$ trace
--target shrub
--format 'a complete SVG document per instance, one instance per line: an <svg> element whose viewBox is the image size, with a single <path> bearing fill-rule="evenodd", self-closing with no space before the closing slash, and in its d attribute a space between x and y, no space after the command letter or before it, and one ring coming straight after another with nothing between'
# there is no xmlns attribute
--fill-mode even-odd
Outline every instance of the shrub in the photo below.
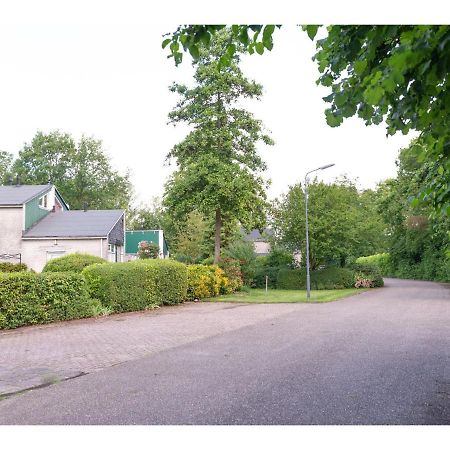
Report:
<svg viewBox="0 0 450 450"><path fill-rule="evenodd" d="M354 286L354 272L348 269L335 267L330 267L321 270L310 272L311 282L311 288L316 290L327 289L339 289L350 288ZM281 269L278 274L277 283L277 288L282 289L306 289L306 269Z"/></svg>
<svg viewBox="0 0 450 450"><path fill-rule="evenodd" d="M162 304L172 304L181 302L186 298L187 284L187 269L184 264L173 261L149 259L123 263L112 263L90 266L83 270L83 274L88 282L89 292L92 297L99 300L103 306L111 308L113 312L122 312L144 310Z"/></svg>
<svg viewBox="0 0 450 450"><path fill-rule="evenodd" d="M188 282L187 299L191 300L217 296L221 293L226 293L230 292L229 281L220 267L216 266L209 266L197 264L198 265L190 265L187 267L188 273Z"/></svg>
<svg viewBox="0 0 450 450"><path fill-rule="evenodd" d="M252 285L255 272L255 268L256 256L254 244L252 241L243 240L243 238L231 243L231 244L224 252L224 256L239 261L242 278L244 285L250 286Z"/></svg>
<svg viewBox="0 0 450 450"><path fill-rule="evenodd" d="M224 272L225 276L228 280L228 288L222 293L228 293L236 291L240 289L243 285L243 278L239 261L235 259L228 257L224 257L219 262L219 266Z"/></svg>
<svg viewBox="0 0 450 450"><path fill-rule="evenodd" d="M159 247L160 246L155 243L146 241L140 241L138 244L138 257L141 259L157 259L159 255Z"/></svg>
<svg viewBox="0 0 450 450"><path fill-rule="evenodd" d="M353 263L350 267L355 273L355 287L380 287L384 286L384 282L380 271L378 267L374 265L369 264Z"/></svg>
<svg viewBox="0 0 450 450"><path fill-rule="evenodd" d="M43 269L43 272L74 272L81 273L85 267L89 266L93 264L103 264L107 261L99 257L87 254L77 253L73 253L57 258L53 259L47 262Z"/></svg>
<svg viewBox="0 0 450 450"><path fill-rule="evenodd" d="M80 274L70 273L53 273L39 274L27 272L23 273L0 274L0 328L14 328L25 325L46 323L59 320L66 320L94 316L94 309L98 306L96 301L90 299L87 292L85 280Z"/></svg>
<svg viewBox="0 0 450 450"><path fill-rule="evenodd" d="M266 276L268 276L268 288L277 288L277 282L278 274L282 267L276 266L275 267L269 266L261 266L256 268L255 273L254 279L252 287L259 288L265 288L266 282Z"/></svg>
<svg viewBox="0 0 450 450"><path fill-rule="evenodd" d="M0 262L0 272L8 273L19 272L23 272L27 270L27 266L25 264L21 263Z"/></svg>

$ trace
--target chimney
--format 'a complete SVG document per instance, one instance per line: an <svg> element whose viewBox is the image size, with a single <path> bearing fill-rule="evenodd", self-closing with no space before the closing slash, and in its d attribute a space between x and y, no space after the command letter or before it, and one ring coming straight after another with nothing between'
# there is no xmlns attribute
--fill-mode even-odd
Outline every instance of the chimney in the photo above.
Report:
<svg viewBox="0 0 450 450"><path fill-rule="evenodd" d="M86 202L84 203L83 204L83 208L84 212L87 212L87 208L88 206Z"/></svg>
<svg viewBox="0 0 450 450"><path fill-rule="evenodd" d="M16 187L20 186L20 178L18 174L16 176Z"/></svg>

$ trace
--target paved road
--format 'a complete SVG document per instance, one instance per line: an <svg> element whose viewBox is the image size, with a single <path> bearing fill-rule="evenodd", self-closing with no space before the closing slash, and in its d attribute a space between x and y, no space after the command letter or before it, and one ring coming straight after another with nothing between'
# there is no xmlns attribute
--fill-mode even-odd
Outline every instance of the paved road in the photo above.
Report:
<svg viewBox="0 0 450 450"><path fill-rule="evenodd" d="M329 304L299 305L291 311L150 355L74 379L6 399L0 402L0 423L7 424L318 424L450 424L450 292L448 286L425 282L387 280L386 287ZM241 307L247 311L255 305Z"/></svg>

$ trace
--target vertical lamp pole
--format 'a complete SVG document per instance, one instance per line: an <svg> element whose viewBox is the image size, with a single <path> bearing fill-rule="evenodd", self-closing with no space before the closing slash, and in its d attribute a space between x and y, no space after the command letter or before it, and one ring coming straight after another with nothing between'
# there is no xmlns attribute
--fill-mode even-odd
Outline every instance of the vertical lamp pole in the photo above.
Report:
<svg viewBox="0 0 450 450"><path fill-rule="evenodd" d="M307 276L306 280L307 292L307 301L311 300L310 299L310 273L309 250L309 242L308 219L308 176L309 174L319 170L323 170L333 166L336 164L332 164L328 164L307 172L305 176L305 211L306 245L306 262Z"/></svg>

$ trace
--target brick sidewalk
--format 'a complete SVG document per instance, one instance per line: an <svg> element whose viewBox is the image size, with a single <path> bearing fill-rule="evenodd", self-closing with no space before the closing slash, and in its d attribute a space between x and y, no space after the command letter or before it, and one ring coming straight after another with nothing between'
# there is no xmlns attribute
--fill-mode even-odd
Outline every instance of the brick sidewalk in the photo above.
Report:
<svg viewBox="0 0 450 450"><path fill-rule="evenodd" d="M49 383L55 382L98 370L133 359L215 335L234 330L298 310L307 305L291 304L259 304L187 303L182 305L150 311L131 313L38 326L28 327L0 332L0 396Z"/></svg>

